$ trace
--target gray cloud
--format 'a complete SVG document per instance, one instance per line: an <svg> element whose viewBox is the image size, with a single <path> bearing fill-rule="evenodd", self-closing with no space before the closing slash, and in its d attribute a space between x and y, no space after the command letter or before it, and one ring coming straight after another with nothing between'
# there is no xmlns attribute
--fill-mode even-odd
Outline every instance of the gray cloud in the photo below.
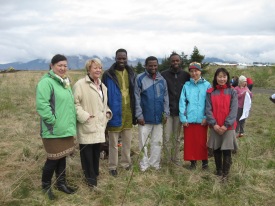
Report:
<svg viewBox="0 0 275 206"><path fill-rule="evenodd" d="M275 8L275 3L269 0L242 0L227 0L223 1L213 0L204 1L200 0L188 1L176 0L172 1L160 0L153 0L149 1L141 0L94 1L86 0L79 1L75 0L50 0L46 1L36 0L23 1L17 0L6 1L0 0L1 5L0 16L0 63L5 63L13 61L26 61L38 58L49 58L56 53L62 53L66 55L75 55L79 54L105 56L113 56L116 49L123 47L128 50L130 58L145 57L149 55L155 55L161 57L168 56L171 51L184 52L190 55L195 45L199 48L200 52L208 57L216 57L228 60L233 60L244 62L260 61L275 62L275 19L271 17Z"/></svg>

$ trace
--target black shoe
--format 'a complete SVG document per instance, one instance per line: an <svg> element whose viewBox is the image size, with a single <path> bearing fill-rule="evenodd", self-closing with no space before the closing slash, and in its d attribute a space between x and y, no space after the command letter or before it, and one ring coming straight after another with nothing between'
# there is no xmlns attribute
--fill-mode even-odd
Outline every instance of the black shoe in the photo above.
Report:
<svg viewBox="0 0 275 206"><path fill-rule="evenodd" d="M195 170L196 169L196 165L191 164L188 168L190 170Z"/></svg>
<svg viewBox="0 0 275 206"><path fill-rule="evenodd" d="M70 187L65 184L59 184L57 185L56 186L56 187L58 190L63 192L67 194L73 194L78 190L75 188Z"/></svg>
<svg viewBox="0 0 275 206"><path fill-rule="evenodd" d="M228 180L228 175L223 174L222 179L221 177L221 182L224 183L226 183Z"/></svg>
<svg viewBox="0 0 275 206"><path fill-rule="evenodd" d="M196 161L191 161L191 163L188 169L191 170L195 170L196 168Z"/></svg>
<svg viewBox="0 0 275 206"><path fill-rule="evenodd" d="M131 170L132 166L130 165L126 167L125 170L128 170L126 171Z"/></svg>
<svg viewBox="0 0 275 206"><path fill-rule="evenodd" d="M50 201L51 200L55 200L56 198L56 197L53 193L51 188L47 190L43 189L43 193L46 194L47 194L47 195Z"/></svg>
<svg viewBox="0 0 275 206"><path fill-rule="evenodd" d="M208 170L209 168L208 164L208 160L202 160L202 170Z"/></svg>
<svg viewBox="0 0 275 206"><path fill-rule="evenodd" d="M204 164L203 166L202 164L202 170L208 170L209 168L208 164Z"/></svg>
<svg viewBox="0 0 275 206"><path fill-rule="evenodd" d="M88 187L93 188L97 186L97 184L94 184L87 182Z"/></svg>
<svg viewBox="0 0 275 206"><path fill-rule="evenodd" d="M218 176L223 176L223 174L222 170L217 170L215 174Z"/></svg>
<svg viewBox="0 0 275 206"><path fill-rule="evenodd" d="M97 186L97 179L91 178L86 178L85 181L89 187L92 187Z"/></svg>
<svg viewBox="0 0 275 206"><path fill-rule="evenodd" d="M109 171L110 175L113 175L111 176L116 177L118 175L117 170L111 170Z"/></svg>
<svg viewBox="0 0 275 206"><path fill-rule="evenodd" d="M42 189L43 193L47 195L50 200L52 200L56 199L56 197L53 193L51 187L51 183L46 183L42 182Z"/></svg>

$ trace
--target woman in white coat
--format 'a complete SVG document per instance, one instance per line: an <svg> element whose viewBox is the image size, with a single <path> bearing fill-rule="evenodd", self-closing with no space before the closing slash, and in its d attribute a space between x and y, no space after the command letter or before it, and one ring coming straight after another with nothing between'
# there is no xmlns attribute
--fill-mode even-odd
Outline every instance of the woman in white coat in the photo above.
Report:
<svg viewBox="0 0 275 206"><path fill-rule="evenodd" d="M75 104L77 115L77 135L80 148L80 155L82 168L85 176L86 181L89 187L93 188L97 187L97 177L99 174L99 168L100 146L101 143L105 142L105 130L107 123L112 117L112 113L107 104L107 89L105 85L101 82L100 77L102 73L102 64L98 57L87 61L85 67L87 71L87 75L83 78L77 81L73 88L73 91L75 100Z"/></svg>

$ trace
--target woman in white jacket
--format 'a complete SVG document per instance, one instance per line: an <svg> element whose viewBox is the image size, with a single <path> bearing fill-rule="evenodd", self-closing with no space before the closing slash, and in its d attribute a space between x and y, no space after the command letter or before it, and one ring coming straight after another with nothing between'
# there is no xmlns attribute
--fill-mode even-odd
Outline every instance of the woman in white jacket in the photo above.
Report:
<svg viewBox="0 0 275 206"><path fill-rule="evenodd" d="M99 168L100 146L101 143L105 142L105 130L107 123L112 117L112 113L107 104L107 89L105 85L101 82L100 78L102 71L102 64L98 57L87 61L85 67L87 71L87 75L83 78L77 81L73 88L73 91L75 100L75 104L77 115L77 135L80 148L81 165L87 182L88 186L94 189L97 185L97 177L99 174Z"/></svg>

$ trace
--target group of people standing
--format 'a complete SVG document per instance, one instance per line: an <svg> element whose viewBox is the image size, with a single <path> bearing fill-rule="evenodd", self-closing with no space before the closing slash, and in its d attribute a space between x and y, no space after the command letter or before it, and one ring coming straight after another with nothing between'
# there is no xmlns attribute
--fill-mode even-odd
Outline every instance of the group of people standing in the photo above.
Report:
<svg viewBox="0 0 275 206"><path fill-rule="evenodd" d="M55 199L52 189L52 178L55 171L57 189L68 194L74 193L77 189L67 185L65 173L66 169L66 156L72 154L74 150L74 136L77 136L80 152L81 164L87 184L93 189L97 189L97 179L99 171L100 144L104 142L106 130L109 137L109 174L115 177L118 175L118 140L121 139L122 143L120 165L126 170L130 170L132 166L130 154L132 137L132 126L138 124L139 147L141 156L139 164L140 170L144 172L150 167L159 170L161 166L162 147L164 147L164 162L181 165L180 148L182 137L182 127L184 132L184 160L191 162L190 169L196 169L197 160L202 160L202 169L208 169L208 155L207 148L213 149L214 153L217 175L227 178L231 163L231 151L237 149L235 127L238 110L238 97L236 91L231 87L229 74L226 69L220 68L216 71L212 85L202 77L202 68L200 63L192 62L189 67L189 73L181 69L181 57L175 53L170 54L170 67L162 73L158 72L158 59L152 55L145 59L145 71L137 76L134 71L127 63L127 51L123 49L118 49L115 54L115 63L102 74L102 64L98 57L87 61L85 67L87 75L76 82L72 90L67 75L67 60L65 56L58 54L52 58L49 72L43 76L37 86L36 101L37 111L41 118L41 135L47 155L47 159L43 168L42 177L42 190L48 195L49 199ZM208 140L208 127L210 127L210 135Z"/></svg>

